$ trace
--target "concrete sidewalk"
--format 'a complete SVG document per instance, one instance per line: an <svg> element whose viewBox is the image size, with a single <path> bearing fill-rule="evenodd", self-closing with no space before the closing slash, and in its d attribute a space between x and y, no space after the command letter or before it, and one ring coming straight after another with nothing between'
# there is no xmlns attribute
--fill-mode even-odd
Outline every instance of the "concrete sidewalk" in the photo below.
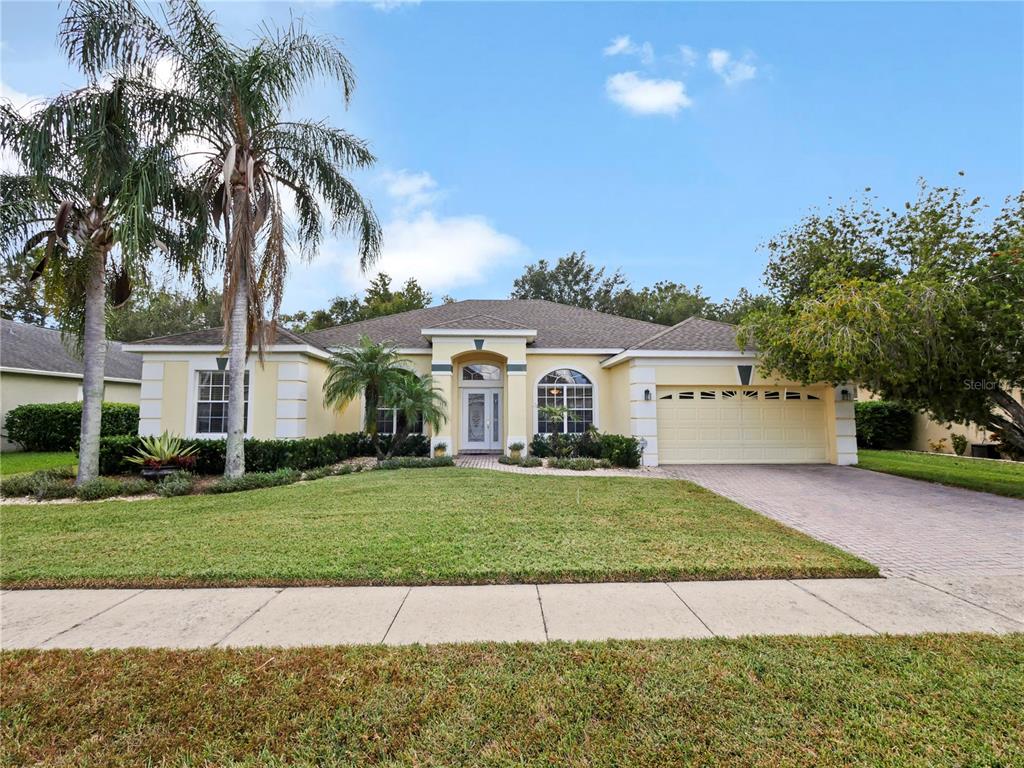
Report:
<svg viewBox="0 0 1024 768"><path fill-rule="evenodd" d="M379 643L398 644L485 641L525 641L672 638L782 634L805 635L946 632L1024 632L1024 579L957 579L928 584L911 578L707 582L395 587L344 587L129 590L7 590L0 595L0 645L4 648L65 648L285 646Z"/></svg>

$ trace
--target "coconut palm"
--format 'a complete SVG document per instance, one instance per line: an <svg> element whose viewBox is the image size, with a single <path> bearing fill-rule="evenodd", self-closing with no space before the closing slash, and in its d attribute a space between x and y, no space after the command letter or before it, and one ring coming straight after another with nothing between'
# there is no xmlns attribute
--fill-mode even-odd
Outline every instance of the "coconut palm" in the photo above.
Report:
<svg viewBox="0 0 1024 768"><path fill-rule="evenodd" d="M377 412L379 407L385 407L384 395L395 388L403 377L411 373L407 363L400 356L396 346L384 343L377 344L364 334L356 345L342 348L333 353L328 364L329 371L323 386L324 403L329 407L340 408L360 397L364 397L364 428L377 447Z"/></svg>
<svg viewBox="0 0 1024 768"><path fill-rule="evenodd" d="M149 16L132 0L72 0L61 37L68 54L92 74L116 65L151 75L161 67L178 99L169 108L178 123L187 125L180 134L200 162L197 174L214 225L224 233L224 332L229 351L229 392L226 476L237 476L244 471L243 374L246 359L255 342L259 353L274 334L290 253L312 256L322 240L324 206L334 229L357 236L359 261L364 268L376 259L380 245L380 228L372 209L345 174L352 169L369 167L375 160L362 139L318 121L286 121L282 116L302 89L318 79L339 83L342 100L347 105L354 86L353 69L333 38L309 34L297 20L283 28L266 27L250 47L240 47L223 37L213 16L194 0L170 0L162 17ZM297 223L290 234L285 212L285 193L293 199Z"/></svg>
<svg viewBox="0 0 1024 768"><path fill-rule="evenodd" d="M203 203L181 176L175 155L161 139L161 122L149 111L158 97L141 81L119 76L102 85L95 82L52 99L27 116L8 105L0 105L0 147L16 158L17 170L0 175L0 254L8 258L35 252L38 261L31 279L43 278L45 302L67 336L74 341L83 357L82 413L78 484L97 477L99 469L99 444L106 350L105 328L108 292L114 307L126 302L134 279L145 279L147 263L160 250L182 271L195 273L206 240L203 220L194 220Z"/></svg>
<svg viewBox="0 0 1024 768"><path fill-rule="evenodd" d="M390 457L409 435L411 427L422 418L423 425L431 427L435 434L447 417L447 404L441 389L434 386L431 374L404 373L396 382L390 384L383 394L383 405L397 411L396 430L385 454L385 458Z"/></svg>

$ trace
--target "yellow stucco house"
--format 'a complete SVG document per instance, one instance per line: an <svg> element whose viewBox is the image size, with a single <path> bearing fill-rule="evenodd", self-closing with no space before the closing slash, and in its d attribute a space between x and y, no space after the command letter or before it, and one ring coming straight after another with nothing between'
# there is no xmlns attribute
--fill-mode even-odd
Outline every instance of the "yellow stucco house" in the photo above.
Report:
<svg viewBox="0 0 1024 768"><path fill-rule="evenodd" d="M0 426L4 423L8 412L19 405L41 403L75 402L82 400L82 361L68 352L59 331L0 319ZM108 345L105 369L104 401L138 404L142 363L141 357L124 351L121 343L111 341ZM0 451L20 450L20 446L8 440L5 433L0 433Z"/></svg>
<svg viewBox="0 0 1024 768"><path fill-rule="evenodd" d="M253 355L247 366L247 435L260 438L296 438L360 430L364 405L357 401L338 411L324 407L322 393L331 351L357 343L361 335L395 344L417 372L431 373L448 403L448 420L431 438L432 446L443 441L451 453L502 452L515 441L527 444L535 433L580 432L592 425L603 432L637 436L642 442L644 464L689 463L856 463L856 449L852 389L823 384L805 386L758 372L755 353L738 351L733 325L694 318L669 327L539 300L468 300L372 319L300 335L282 330L267 349L262 366ZM140 434L168 432L191 437L223 436L226 420L226 360L220 328L147 340L125 346L143 357L140 403ZM570 412L556 424L544 417L545 405L563 406ZM383 408L377 415L381 432L393 431L395 414Z"/></svg>

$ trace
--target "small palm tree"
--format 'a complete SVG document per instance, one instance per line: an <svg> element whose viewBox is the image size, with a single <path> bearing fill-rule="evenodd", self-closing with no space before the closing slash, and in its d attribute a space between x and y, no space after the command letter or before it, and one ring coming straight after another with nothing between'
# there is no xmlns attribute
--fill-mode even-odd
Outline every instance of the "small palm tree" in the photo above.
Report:
<svg viewBox="0 0 1024 768"><path fill-rule="evenodd" d="M0 105L0 146L17 156L18 170L0 176L0 253L6 257L34 253L38 261L30 279L44 278L44 301L67 336L74 339L83 356L83 402L77 483L81 484L98 476L100 432L106 350L106 317L108 293L114 307L127 302L133 280L145 280L151 256L160 251L183 272L202 278L199 266L206 237L200 199L183 179L176 158L164 141L163 126L151 109L156 99L146 83L121 74L104 86L96 82L52 99L27 117L8 105Z"/></svg>
<svg viewBox="0 0 1024 768"><path fill-rule="evenodd" d="M251 47L241 48L223 37L212 14L194 0L169 0L165 14L153 18L130 0L72 0L61 32L65 47L90 74L118 65L151 74L158 61L169 65L175 98L166 109L182 127L179 136L201 147L194 153L203 160L197 174L214 226L222 231L226 246L223 256L225 344L229 346L229 394L225 475L231 477L244 473L243 375L246 359L255 341L260 353L275 331L290 254L296 249L305 258L314 255L322 239L324 226L322 208L326 207L334 229L357 236L361 268L372 264L379 254L381 234L376 215L345 174L352 169L369 167L375 159L362 139L318 121L284 121L281 115L308 84L321 78L339 83L346 106L354 88L353 69L333 38L311 35L298 20L281 29L267 27ZM292 195L298 221L291 239L281 193Z"/></svg>
<svg viewBox="0 0 1024 768"><path fill-rule="evenodd" d="M421 417L425 427L429 425L435 433L447 418L447 404L440 388L434 386L431 374L418 375L414 373L406 373L390 384L384 393L383 406L395 409L398 415L396 430L384 458L389 458L408 436L411 428Z"/></svg>
<svg viewBox="0 0 1024 768"><path fill-rule="evenodd" d="M377 438L377 412L379 407L386 407L384 400L385 393L394 390L411 371L394 345L383 343L377 344L364 334L357 345L340 349L332 354L329 364L329 372L323 387L325 405L340 408L362 396L364 400L364 429L372 438L380 454Z"/></svg>

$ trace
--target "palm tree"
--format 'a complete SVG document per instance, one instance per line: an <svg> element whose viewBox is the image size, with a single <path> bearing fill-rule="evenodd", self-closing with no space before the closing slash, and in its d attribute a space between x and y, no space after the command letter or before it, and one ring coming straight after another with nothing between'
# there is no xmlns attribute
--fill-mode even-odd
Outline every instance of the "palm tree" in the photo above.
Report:
<svg viewBox="0 0 1024 768"><path fill-rule="evenodd" d="M369 167L375 159L361 139L319 121L283 121L281 115L306 85L321 79L338 82L346 106L354 87L353 69L333 38L311 35L296 21L283 28L266 27L250 48L239 47L223 37L213 17L194 0L171 0L162 18L149 17L133 0L72 0L61 34L67 52L92 74L116 65L152 74L158 65L168 68L176 99L170 107L177 123L189 123L179 137L200 147L195 152L202 162L197 174L215 227L222 230L226 245L223 256L225 344L229 346L229 392L226 476L244 473L243 372L254 341L260 353L275 331L290 253L296 248L306 257L314 254L323 237L322 204L327 209L334 229L358 236L360 265L364 268L378 258L381 230L372 209L345 174L352 169ZM293 199L298 223L290 239L282 195L286 191Z"/></svg>
<svg viewBox="0 0 1024 768"><path fill-rule="evenodd" d="M361 396L364 398L364 428L371 438L380 457L381 451L377 437L377 412L379 407L385 407L385 395L394 389L411 372L406 362L400 357L397 347L387 343L376 344L364 335L356 346L344 347L333 353L329 362L329 372L323 387L324 405L340 408Z"/></svg>
<svg viewBox="0 0 1024 768"><path fill-rule="evenodd" d="M399 377L398 381L388 387L384 395L383 401L385 406L397 410L396 431L385 454L385 458L389 458L408 436L411 428L421 418L425 426L430 426L435 434L447 417L446 402L441 389L434 386L431 374L408 373Z"/></svg>
<svg viewBox="0 0 1024 768"><path fill-rule="evenodd" d="M0 146L18 158L18 170L0 175L0 252L7 258L34 252L38 260L31 279L44 278L44 299L67 337L74 339L83 356L83 406L77 483L97 477L106 348L105 330L108 292L115 307L127 301L133 279L145 279L147 262L158 249L183 272L195 272L206 238L202 219L194 220L202 201L183 180L174 154L161 140L161 123L151 112L155 94L144 83L124 75L102 86L95 82L52 99L27 117L8 105L0 105Z"/></svg>

